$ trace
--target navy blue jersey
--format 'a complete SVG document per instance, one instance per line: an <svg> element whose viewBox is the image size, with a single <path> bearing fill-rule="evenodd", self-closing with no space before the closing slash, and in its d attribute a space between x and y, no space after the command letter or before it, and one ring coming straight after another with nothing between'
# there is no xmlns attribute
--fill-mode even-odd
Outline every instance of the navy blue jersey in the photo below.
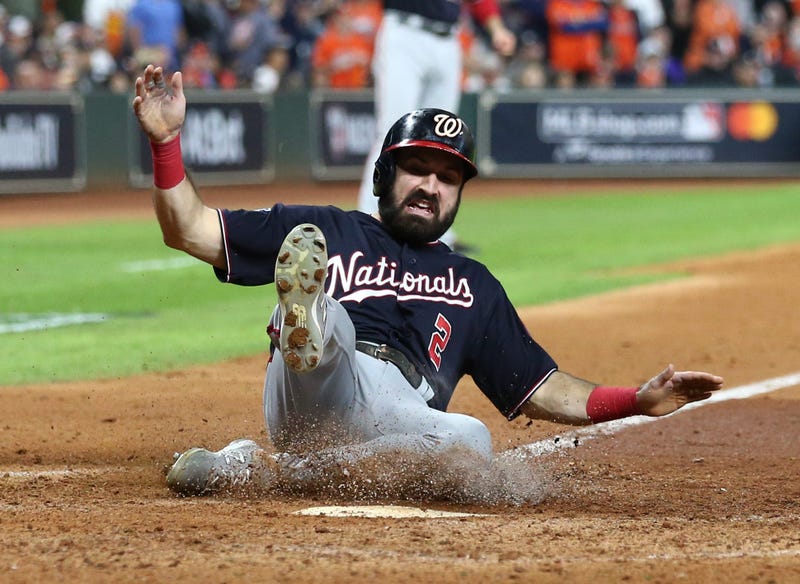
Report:
<svg viewBox="0 0 800 584"><path fill-rule="evenodd" d="M384 9L388 9L420 15L433 20L453 24L457 22L459 18L462 2L459 0L384 0L383 4Z"/></svg>
<svg viewBox="0 0 800 584"><path fill-rule="evenodd" d="M335 207L285 205L279 204L268 210L220 210L220 217L228 267L227 271L215 269L219 280L242 285L272 284L277 253L288 231L300 223L313 223L321 229L328 242L328 274L325 291L345 307L353 323L357 339L386 344L399 350L412 360L434 389L435 396L428 404L444 412L460 378L467 373L497 408L510 419L516 416L521 405L556 368L555 362L529 335L500 283L481 263L456 253L440 242L413 247L392 237L380 221L359 211L344 211Z"/></svg>
<svg viewBox="0 0 800 584"><path fill-rule="evenodd" d="M405 13L419 15L429 20L451 25L456 24L459 19L462 5L467 6L472 16L484 26L488 18L492 16L500 16L500 10L495 0L383 0L383 10L392 10Z"/></svg>

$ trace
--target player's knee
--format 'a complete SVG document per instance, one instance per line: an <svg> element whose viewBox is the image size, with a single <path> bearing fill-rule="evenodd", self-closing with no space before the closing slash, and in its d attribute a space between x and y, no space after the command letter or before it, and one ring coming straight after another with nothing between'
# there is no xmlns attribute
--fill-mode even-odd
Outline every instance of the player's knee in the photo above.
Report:
<svg viewBox="0 0 800 584"><path fill-rule="evenodd" d="M448 414L448 421L447 428L439 428L440 431L429 434L428 438L434 442L437 450L450 455L463 456L473 459L477 462L487 464L491 461L493 455L491 434L488 429L481 421L466 415L456 414Z"/></svg>
<svg viewBox="0 0 800 584"><path fill-rule="evenodd" d="M481 421L474 418L467 418L471 421L468 425L468 442L471 448L485 463L489 463L492 459L493 454L491 433L488 429Z"/></svg>

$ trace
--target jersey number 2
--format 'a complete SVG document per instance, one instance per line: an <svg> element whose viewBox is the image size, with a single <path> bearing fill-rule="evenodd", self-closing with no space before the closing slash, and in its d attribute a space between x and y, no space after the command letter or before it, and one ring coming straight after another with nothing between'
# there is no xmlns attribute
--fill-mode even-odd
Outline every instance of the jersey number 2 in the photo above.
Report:
<svg viewBox="0 0 800 584"><path fill-rule="evenodd" d="M451 337L452 327L449 321L440 313L437 316L435 325L436 331L431 336L428 349L429 356L437 371L441 368L442 354L446 347Z"/></svg>

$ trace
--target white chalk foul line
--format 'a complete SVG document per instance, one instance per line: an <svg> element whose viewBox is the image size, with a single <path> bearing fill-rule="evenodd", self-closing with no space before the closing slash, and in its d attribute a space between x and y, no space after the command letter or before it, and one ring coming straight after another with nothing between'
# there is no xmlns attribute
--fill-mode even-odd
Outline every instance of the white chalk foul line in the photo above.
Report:
<svg viewBox="0 0 800 584"><path fill-rule="evenodd" d="M463 512L458 512L393 505L354 505L352 506L325 506L305 508L291 513L294 515L332 517L393 518L425 518L429 519L475 517L483 517L488 515Z"/></svg>
<svg viewBox="0 0 800 584"><path fill-rule="evenodd" d="M599 436L611 435L624 428L652 422L674 416L686 411L711 404L736 399L743 399L789 387L800 385L800 372L794 373L720 391L705 400L689 404L667 416L663 417L636 416L585 427L553 437L535 442L504 453L501 457L538 456L552 453L562 450L575 447L578 443L587 441Z"/></svg>
<svg viewBox="0 0 800 584"><path fill-rule="evenodd" d="M6 479L29 480L40 478L61 478L65 477L87 475L85 476L97 475L109 470L118 470L118 467L98 467L96 468L51 469L31 471L4 471L0 470L0 479Z"/></svg>
<svg viewBox="0 0 800 584"><path fill-rule="evenodd" d="M41 314L15 313L13 314L0 315L0 334L18 333L43 330L67 326L91 323L102 323L109 319L111 315L104 313L49 313Z"/></svg>
<svg viewBox="0 0 800 584"><path fill-rule="evenodd" d="M202 262L191 256L174 257L176 258L146 260L127 262L120 265L121 272L136 272L159 271L178 269L202 265Z"/></svg>

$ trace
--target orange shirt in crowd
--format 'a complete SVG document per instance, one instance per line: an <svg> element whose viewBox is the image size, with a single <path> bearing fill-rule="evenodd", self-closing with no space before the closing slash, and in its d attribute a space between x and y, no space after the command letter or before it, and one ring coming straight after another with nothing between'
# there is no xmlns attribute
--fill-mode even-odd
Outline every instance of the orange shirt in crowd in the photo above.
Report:
<svg viewBox="0 0 800 584"><path fill-rule="evenodd" d="M342 89L355 89L368 87L370 79L370 67L373 49L373 44L366 38L354 30L347 14L341 10L329 18L328 24L315 43L312 56L312 64L314 75L314 84L318 86Z"/></svg>
<svg viewBox="0 0 800 584"><path fill-rule="evenodd" d="M126 35L125 26L126 16L124 10L115 9L111 9L108 14L105 25L105 41L106 47L113 56L117 57L121 56L125 48Z"/></svg>
<svg viewBox="0 0 800 584"><path fill-rule="evenodd" d="M382 20L383 10L382 2L379 0L346 0L341 3L341 8L350 18L351 25L354 31L366 37L370 42L374 42L374 38Z"/></svg>
<svg viewBox="0 0 800 584"><path fill-rule="evenodd" d="M595 0L550 0L546 9L546 17L549 29L549 47L550 63L555 71L567 71L575 73L595 71L601 60L603 32L592 25L605 22L606 14L605 9L601 3ZM576 27L587 29L581 32L574 32L569 29Z"/></svg>
<svg viewBox="0 0 800 584"><path fill-rule="evenodd" d="M777 33L765 36L759 48L760 56L768 66L773 66L781 61L784 50L785 39L782 34Z"/></svg>
<svg viewBox="0 0 800 584"><path fill-rule="evenodd" d="M634 11L624 7L621 3L615 3L610 6L608 15L609 19L608 42L613 51L614 70L622 72L632 71L636 68L639 36L638 20Z"/></svg>
<svg viewBox="0 0 800 584"><path fill-rule="evenodd" d="M704 62L707 44L714 39L726 37L732 41L734 50L738 53L739 47L739 37L741 33L741 25L735 9L725 0L699 0L693 12L693 28L683 65L688 73L694 72L701 68Z"/></svg>

